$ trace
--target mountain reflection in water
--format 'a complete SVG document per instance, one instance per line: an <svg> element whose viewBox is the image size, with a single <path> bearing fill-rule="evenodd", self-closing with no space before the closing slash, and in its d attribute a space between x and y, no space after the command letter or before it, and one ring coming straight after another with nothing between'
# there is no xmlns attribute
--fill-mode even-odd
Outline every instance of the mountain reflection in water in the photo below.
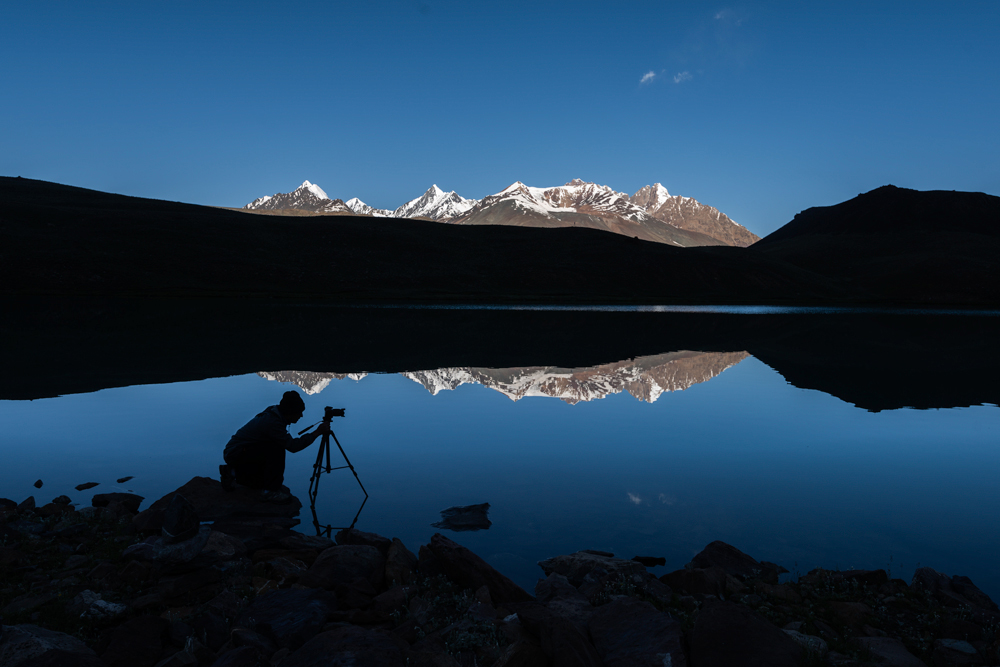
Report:
<svg viewBox="0 0 1000 667"><path fill-rule="evenodd" d="M681 391L699 383L708 381L748 357L747 352L714 352L677 351L583 368L563 368L551 366L536 366L505 368L458 367L404 372L399 374L423 385L432 395L455 389L464 384L477 384L495 390L515 401L532 396L554 397L570 404L600 399L623 391L644 402L653 403L665 392ZM257 374L268 380L294 384L310 395L320 393L334 379L363 379L368 373L350 373L295 371L261 372Z"/></svg>

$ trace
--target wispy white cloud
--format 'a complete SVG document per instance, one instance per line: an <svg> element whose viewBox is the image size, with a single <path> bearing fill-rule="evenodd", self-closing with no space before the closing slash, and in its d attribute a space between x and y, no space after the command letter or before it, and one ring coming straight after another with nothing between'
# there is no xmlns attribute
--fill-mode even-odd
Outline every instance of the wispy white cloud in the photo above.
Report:
<svg viewBox="0 0 1000 667"><path fill-rule="evenodd" d="M643 75L640 81L640 84L645 84L650 82L656 77L656 73L654 71L650 71Z"/></svg>
<svg viewBox="0 0 1000 667"><path fill-rule="evenodd" d="M676 501L675 497L669 496L663 493L661 493L657 496L661 503L670 506L674 505Z"/></svg>
<svg viewBox="0 0 1000 667"><path fill-rule="evenodd" d="M680 83L691 80L693 78L692 74L688 71L684 71L675 75L673 78L674 83Z"/></svg>
<svg viewBox="0 0 1000 667"><path fill-rule="evenodd" d="M627 495L630 501L635 504L638 505L642 504L642 499L638 496L632 493L628 492Z"/></svg>
<svg viewBox="0 0 1000 667"><path fill-rule="evenodd" d="M729 9L723 9L715 13L714 18L717 20L722 20L732 15L732 11Z"/></svg>

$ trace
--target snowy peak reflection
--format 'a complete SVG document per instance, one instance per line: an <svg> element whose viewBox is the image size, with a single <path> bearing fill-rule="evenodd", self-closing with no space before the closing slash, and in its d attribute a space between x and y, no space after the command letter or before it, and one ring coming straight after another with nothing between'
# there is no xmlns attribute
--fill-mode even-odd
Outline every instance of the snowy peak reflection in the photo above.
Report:
<svg viewBox="0 0 1000 667"><path fill-rule="evenodd" d="M424 386L432 395L466 384L478 384L497 391L515 401L531 396L543 396L557 398L570 404L595 400L624 391L641 401L653 403L665 392L679 391L712 379L749 356L747 352L701 352L684 350L582 368L567 368L538 366L506 368L457 367L405 372L400 374ZM363 379L367 373L346 373L295 371L258 372L267 380L293 383L309 394L319 393L334 379Z"/></svg>

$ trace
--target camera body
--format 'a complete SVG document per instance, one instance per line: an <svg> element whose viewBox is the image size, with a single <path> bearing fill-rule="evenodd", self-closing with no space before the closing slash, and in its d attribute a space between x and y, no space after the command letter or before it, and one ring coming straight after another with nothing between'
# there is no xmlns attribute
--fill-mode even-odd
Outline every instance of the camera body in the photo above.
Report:
<svg viewBox="0 0 1000 667"><path fill-rule="evenodd" d="M328 422L334 417L345 417L345 408L339 408L339 409L328 406L325 406L324 421Z"/></svg>

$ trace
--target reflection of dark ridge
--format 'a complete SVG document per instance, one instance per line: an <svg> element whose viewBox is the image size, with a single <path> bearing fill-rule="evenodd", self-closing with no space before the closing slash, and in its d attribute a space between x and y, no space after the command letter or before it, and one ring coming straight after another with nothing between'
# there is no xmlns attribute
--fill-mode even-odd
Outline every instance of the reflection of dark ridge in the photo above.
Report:
<svg viewBox="0 0 1000 667"><path fill-rule="evenodd" d="M1000 339L1000 317L896 315L738 315L709 313L368 309L232 300L168 300L8 299L0 302L0 399L28 399L128 385L183 381L257 372L261 368L335 368L342 372L402 372L413 368L555 366L569 368L595 366L673 350L746 351L770 365L796 386L820 390L871 410L911 406L930 409L1000 402L1000 361L995 342Z"/></svg>

